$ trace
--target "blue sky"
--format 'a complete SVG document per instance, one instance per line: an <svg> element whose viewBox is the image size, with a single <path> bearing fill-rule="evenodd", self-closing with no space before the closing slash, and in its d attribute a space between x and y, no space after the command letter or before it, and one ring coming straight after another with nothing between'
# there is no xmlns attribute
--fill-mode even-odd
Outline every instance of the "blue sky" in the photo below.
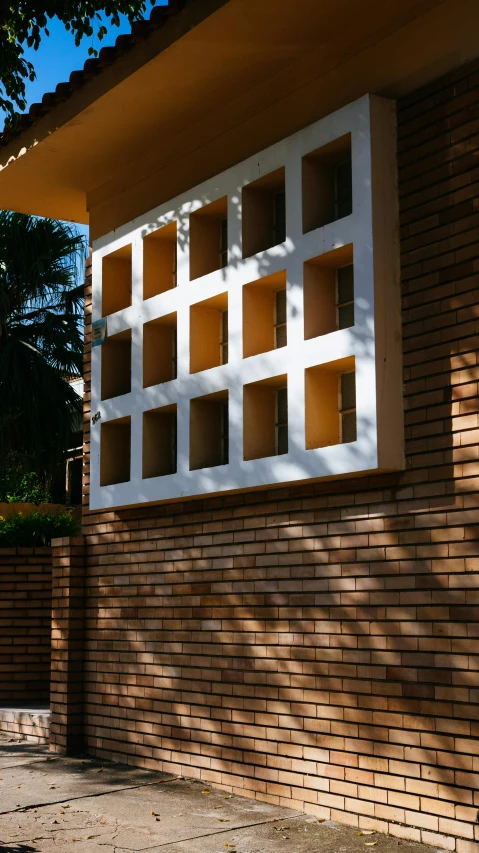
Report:
<svg viewBox="0 0 479 853"><path fill-rule="evenodd" d="M108 33L100 43L95 37L83 39L79 47L75 47L74 38L57 19L53 19L49 25L50 37L43 36L38 50L25 48L25 58L34 64L37 79L33 82L26 81L27 110L32 103L41 101L44 93L54 91L58 83L68 81L71 71L82 68L83 64L88 57L88 50L90 46L98 50L103 46L113 45L117 35L131 31L127 19L123 15L120 27L110 27ZM89 230L86 226L79 225L81 232L87 235ZM167 0L156 0L156 5L167 5ZM3 122L3 117L0 110L0 127ZM151 8L148 0L148 15Z"/></svg>

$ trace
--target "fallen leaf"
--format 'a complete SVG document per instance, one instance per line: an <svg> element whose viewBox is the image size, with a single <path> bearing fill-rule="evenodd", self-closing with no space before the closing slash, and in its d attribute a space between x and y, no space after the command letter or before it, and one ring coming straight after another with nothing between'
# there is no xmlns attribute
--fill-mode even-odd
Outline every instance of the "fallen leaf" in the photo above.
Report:
<svg viewBox="0 0 479 853"><path fill-rule="evenodd" d="M206 789L203 789L201 793L204 794L209 794L211 793L210 789L204 788Z"/></svg>
<svg viewBox="0 0 479 853"><path fill-rule="evenodd" d="M233 795L231 794L224 796L224 799L229 799L233 797Z"/></svg>
<svg viewBox="0 0 479 853"><path fill-rule="evenodd" d="M59 810L59 814L64 814L65 812L63 810Z"/></svg>
<svg viewBox="0 0 479 853"><path fill-rule="evenodd" d="M49 786L49 788L50 790L55 789L56 789L56 786L54 785L53 785Z"/></svg>
<svg viewBox="0 0 479 853"><path fill-rule="evenodd" d="M357 833L361 836L370 836L375 834L375 831L369 830L364 830L359 833Z"/></svg>
<svg viewBox="0 0 479 853"><path fill-rule="evenodd" d="M101 825L105 825L106 823L106 821L101 821L99 822Z"/></svg>
<svg viewBox="0 0 479 853"><path fill-rule="evenodd" d="M152 816L156 816L157 813L152 810L150 812L151 817Z"/></svg>
<svg viewBox="0 0 479 853"><path fill-rule="evenodd" d="M48 757L47 756L46 761L52 761L56 759L53 757Z"/></svg>
<svg viewBox="0 0 479 853"><path fill-rule="evenodd" d="M228 822L229 820L230 819L222 818L218 818L216 819L220 822Z"/></svg>
<svg viewBox="0 0 479 853"><path fill-rule="evenodd" d="M374 842L364 842L365 846L375 846L378 842L376 841L372 841Z"/></svg>
<svg viewBox="0 0 479 853"><path fill-rule="evenodd" d="M96 772L98 773L103 772L104 768L100 768L95 771Z"/></svg>
<svg viewBox="0 0 479 853"><path fill-rule="evenodd" d="M319 818L321 819L317 819L313 822L320 823L325 822L326 819L324 818Z"/></svg>

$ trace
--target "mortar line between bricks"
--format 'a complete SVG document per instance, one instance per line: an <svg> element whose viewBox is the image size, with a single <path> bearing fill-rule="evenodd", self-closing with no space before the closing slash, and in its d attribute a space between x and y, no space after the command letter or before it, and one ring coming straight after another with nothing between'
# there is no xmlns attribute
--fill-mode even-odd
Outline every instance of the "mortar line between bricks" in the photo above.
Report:
<svg viewBox="0 0 479 853"><path fill-rule="evenodd" d="M0 811L0 815L26 812L32 809L45 807L53 805L59 805L67 801L71 802L89 798L94 798L124 791L133 790L149 786L169 783L167 782L175 781L178 777L162 781L146 782L141 784L116 788L105 791L69 797L65 797L59 800L33 804L4 811Z"/></svg>

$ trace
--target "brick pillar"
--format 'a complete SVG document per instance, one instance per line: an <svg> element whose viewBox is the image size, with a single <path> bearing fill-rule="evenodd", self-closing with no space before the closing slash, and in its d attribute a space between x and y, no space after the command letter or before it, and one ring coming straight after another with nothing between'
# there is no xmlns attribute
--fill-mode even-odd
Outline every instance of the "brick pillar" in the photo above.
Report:
<svg viewBox="0 0 479 853"><path fill-rule="evenodd" d="M83 537L76 538L61 538L52 540L52 627L51 650L51 680L50 703L51 712L50 731L50 751L65 754L78 753L82 748L82 691L83 661L84 593L84 579L85 547Z"/></svg>

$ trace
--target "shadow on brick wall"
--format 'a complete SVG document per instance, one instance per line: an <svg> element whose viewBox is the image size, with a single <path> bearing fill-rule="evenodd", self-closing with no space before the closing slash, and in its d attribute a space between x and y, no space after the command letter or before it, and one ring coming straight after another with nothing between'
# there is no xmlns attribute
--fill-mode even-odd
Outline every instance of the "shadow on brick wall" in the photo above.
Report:
<svg viewBox="0 0 479 853"><path fill-rule="evenodd" d="M465 69L399 104L399 155L401 198L406 467L403 473L293 487L85 517L89 547L85 692L85 736L90 752L194 776L273 802L304 807L318 814L453 849L446 836L458 836L457 851L467 853L476 833L479 736L478 579L477 477L478 467L477 265L479 260L474 205L478 145L473 126L478 101L473 72Z"/></svg>

